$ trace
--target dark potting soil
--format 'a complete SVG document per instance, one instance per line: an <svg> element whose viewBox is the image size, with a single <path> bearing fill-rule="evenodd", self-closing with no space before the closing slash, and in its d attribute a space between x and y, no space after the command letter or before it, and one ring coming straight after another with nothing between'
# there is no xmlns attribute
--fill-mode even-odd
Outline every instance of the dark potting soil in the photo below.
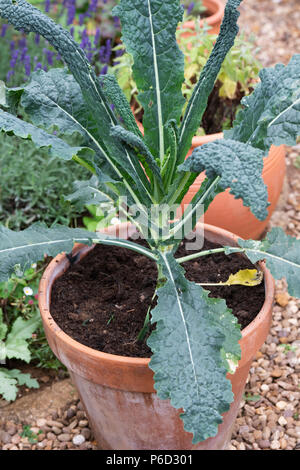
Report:
<svg viewBox="0 0 300 470"><path fill-rule="evenodd" d="M144 324L144 320L155 290L157 274L156 264L145 257L127 249L97 245L81 262L70 267L53 285L51 297L51 315L64 332L82 344L103 352L132 357L151 357L151 351L145 342L137 342L136 338ZM188 279L200 283L226 281L230 275L242 269L253 269L252 263L236 253L229 256L220 253L199 258L183 264ZM253 320L260 310L264 302L264 283L254 287L237 286L209 287L212 297L224 298L243 328ZM181 257L193 252L186 253L183 242L175 255ZM204 250L221 247L221 246L205 241Z"/></svg>

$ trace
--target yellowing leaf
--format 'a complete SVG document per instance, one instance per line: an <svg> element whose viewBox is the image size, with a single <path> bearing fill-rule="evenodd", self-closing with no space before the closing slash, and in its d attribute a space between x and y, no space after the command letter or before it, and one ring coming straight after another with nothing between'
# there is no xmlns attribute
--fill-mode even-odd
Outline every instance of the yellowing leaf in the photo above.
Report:
<svg viewBox="0 0 300 470"><path fill-rule="evenodd" d="M192 64L185 69L185 74L184 72L185 79L189 80L190 79L197 74L198 68L197 64L193 63L195 64Z"/></svg>
<svg viewBox="0 0 300 470"><path fill-rule="evenodd" d="M245 269L239 271L235 274L231 274L228 279L225 283L221 283L219 284L228 285L235 285L254 286L259 285L262 281L263 277L263 273L260 271L255 270L257 269Z"/></svg>
<svg viewBox="0 0 300 470"><path fill-rule="evenodd" d="M228 98L230 99L234 99L236 92L237 86L236 82L232 80L227 77L224 81L222 87L220 88L219 93L220 97Z"/></svg>

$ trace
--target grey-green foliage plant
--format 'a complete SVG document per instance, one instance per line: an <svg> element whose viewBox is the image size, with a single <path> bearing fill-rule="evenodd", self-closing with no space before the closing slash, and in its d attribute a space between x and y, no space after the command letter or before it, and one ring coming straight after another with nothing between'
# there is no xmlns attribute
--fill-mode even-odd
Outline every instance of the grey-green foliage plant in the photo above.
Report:
<svg viewBox="0 0 300 470"><path fill-rule="evenodd" d="M215 195L229 187L236 198L240 198L261 221L267 216L268 194L261 176L264 156L271 145L294 144L300 129L300 55L294 56L288 65L263 70L260 74L261 81L251 96L247 97L232 129L225 134L225 139L199 147L185 160L192 138L197 130L222 63L238 32L238 8L242 0L228 0L219 37L194 89L181 120L181 111L185 103L181 90L184 78L183 55L177 45L175 33L183 14L179 0L121 0L114 12L121 20L123 40L134 61L133 70L134 79L139 89L139 99L144 108L144 136L140 132L127 101L113 76L96 77L83 52L67 32L24 0L0 0L0 15L17 28L42 34L61 54L71 73L61 69L34 73L30 84L20 89L7 89L0 114L0 130L30 140L38 147L48 147L51 154L66 160L72 159L84 165L97 177L97 184L90 191L98 200L108 199L116 204L126 196L127 204L122 206L129 219L148 240L149 249L136 243L78 229L72 229L58 225L50 229L38 223L19 233L0 227L0 279L6 279L17 263L23 267L43 257L45 253L52 256L62 251L70 251L75 241L119 246L134 250L156 262L158 267L157 304L151 312L151 321L157 325L147 341L152 353L150 368L154 371L155 387L160 398L169 400L176 409L184 409L181 415L186 431L193 433L193 442L197 443L216 434L223 413L227 411L233 398L230 382L226 377L232 363L240 358L239 340L241 335L237 321L223 299L212 299L203 287L187 280L182 262L210 253L202 252L175 259L174 254L183 236L183 229L190 221L195 227L197 210L201 204L206 210ZM276 279L286 276L291 295L300 296L298 277L300 272L300 242L286 235L279 229L274 229L264 241L240 241L238 247L223 247L225 253L242 252L254 262L264 259ZM206 169L206 179L181 218L169 223L169 217L151 211L152 206L179 204L197 175ZM17 106L25 111L26 120L22 120L8 110ZM129 210L133 203L138 207L137 213ZM86 199L92 197L83 186Z"/></svg>
<svg viewBox="0 0 300 470"><path fill-rule="evenodd" d="M19 316L12 325L10 331L8 331L8 327L3 318L2 310L0 307L0 364L5 364L6 360L14 358L29 363L31 358L31 354L29 348L28 341L39 326L40 320L38 313L37 313L28 320L25 320ZM38 382L27 373L23 373L18 369L10 369L0 366L0 394L6 401L12 401L16 399L18 390L18 386L25 385L30 388L38 388L39 386Z"/></svg>

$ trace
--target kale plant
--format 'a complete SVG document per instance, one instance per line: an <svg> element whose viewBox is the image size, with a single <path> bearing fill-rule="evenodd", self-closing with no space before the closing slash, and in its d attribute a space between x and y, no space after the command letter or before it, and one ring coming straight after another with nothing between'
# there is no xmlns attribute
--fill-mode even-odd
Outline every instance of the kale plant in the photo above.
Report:
<svg viewBox="0 0 300 470"><path fill-rule="evenodd" d="M176 409L183 409L182 418L185 430L192 433L194 444L215 435L223 413L227 411L233 399L230 381L225 377L233 360L238 362L240 355L239 341L241 334L237 321L223 299L212 299L203 287L187 280L182 262L214 252L202 252L175 259L174 254L188 227L194 228L199 217L199 206L206 210L215 195L229 187L233 196L240 198L260 221L267 217L268 193L261 176L264 158L271 145L294 145L300 130L300 55L295 55L287 66L281 65L260 71L260 82L250 96L246 97L232 129L226 132L223 139L199 147L186 159L192 138L196 133L221 66L237 35L238 8L242 0L228 0L220 33L181 118L185 100L182 94L184 75L184 58L176 42L176 29L184 14L179 0L122 0L113 12L121 20L123 40L133 59L133 77L139 90L139 101L144 109L143 121L144 135L140 132L128 103L115 78L110 75L97 77L85 54L69 33L24 0L0 0L0 15L20 30L44 36L63 58L69 69L33 72L30 84L14 89L5 89L0 116L0 130L30 140L39 148L47 147L52 155L65 160L74 160L89 169L97 180L93 187L90 181L82 185L82 197L88 202L112 201L117 207L121 199L123 211L148 242L149 247L115 237L57 225L51 228L38 224L18 233L0 226L0 280L6 280L17 263L23 268L43 257L72 249L74 242L97 243L126 247L148 257L158 264L157 305L151 312L151 322L157 325L147 341L152 353L150 368L154 371L155 387L160 398L169 400ZM276 227L264 241L240 240L239 247L222 247L224 253L242 252L253 262L264 259L275 279L286 277L291 295L300 296L300 243ZM205 170L206 178L182 218L176 219L158 208L179 204L198 174Z"/></svg>

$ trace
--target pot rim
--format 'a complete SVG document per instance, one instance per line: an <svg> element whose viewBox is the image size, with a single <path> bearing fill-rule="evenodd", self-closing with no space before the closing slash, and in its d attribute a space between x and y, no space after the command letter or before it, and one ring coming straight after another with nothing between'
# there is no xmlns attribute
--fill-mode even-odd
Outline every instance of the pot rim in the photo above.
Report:
<svg viewBox="0 0 300 470"><path fill-rule="evenodd" d="M151 358L128 357L102 352L85 345L74 339L63 331L54 320L50 312L51 296L52 287L56 279L62 275L69 267L69 262L64 252L54 258L49 264L44 272L39 285L38 298L39 308L43 321L55 336L59 336L59 340L67 343L70 347L80 351L80 353L88 356L96 361L101 360L104 362L111 362L133 366L144 367L149 365ZM257 327L265 321L265 318L269 311L274 299L275 285L274 280L264 263L260 263L264 273L265 287L265 301L260 311L251 323L241 331L242 337L239 342L241 346ZM237 241L240 237L226 230L207 224L198 223L196 226L202 226L212 233L225 238L231 238L233 246ZM79 252L83 255L90 251L94 247L81 244L76 244L73 249L73 253ZM132 225L128 223L124 223L119 226L126 225ZM57 272L58 265L61 269Z"/></svg>
<svg viewBox="0 0 300 470"><path fill-rule="evenodd" d="M221 22L224 12L225 7L222 1L223 0L203 0L204 5L212 14L206 18L200 20L200 25L203 25L205 23L209 24L210 26ZM187 21L182 23L182 27L187 28L194 29L195 25L195 20L190 20L192 21ZM211 10L209 10L210 6Z"/></svg>

